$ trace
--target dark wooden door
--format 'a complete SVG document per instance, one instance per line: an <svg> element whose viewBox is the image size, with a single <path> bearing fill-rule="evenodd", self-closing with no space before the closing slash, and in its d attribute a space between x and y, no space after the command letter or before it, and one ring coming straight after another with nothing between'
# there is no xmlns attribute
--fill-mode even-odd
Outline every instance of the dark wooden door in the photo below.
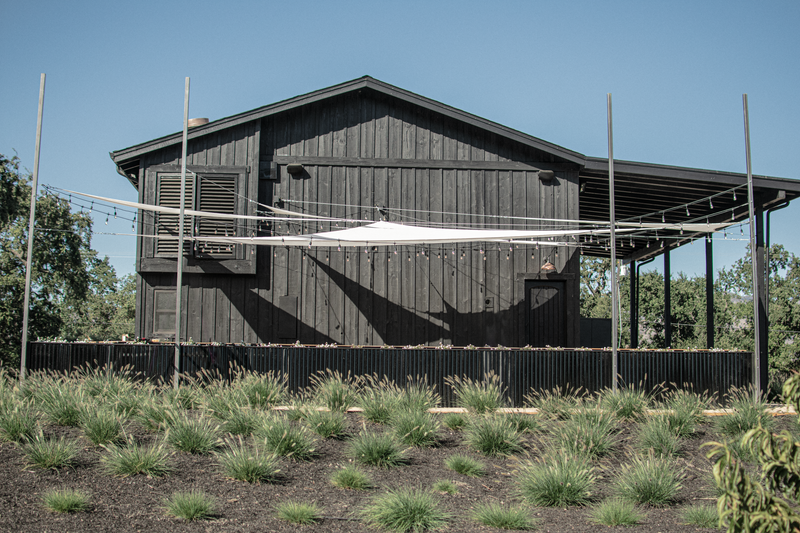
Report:
<svg viewBox="0 0 800 533"><path fill-rule="evenodd" d="M534 347L542 347L546 346L561 347L566 346L565 285L565 281L535 280L526 281L528 343Z"/></svg>

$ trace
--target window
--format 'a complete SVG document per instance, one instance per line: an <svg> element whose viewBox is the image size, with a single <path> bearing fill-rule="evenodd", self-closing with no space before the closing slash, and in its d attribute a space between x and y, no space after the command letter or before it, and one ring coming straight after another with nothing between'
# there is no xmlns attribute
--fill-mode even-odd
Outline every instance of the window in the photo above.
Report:
<svg viewBox="0 0 800 533"><path fill-rule="evenodd" d="M155 289L153 294L154 298L154 303L153 308L154 312L153 321L153 336L175 336L176 292L174 289Z"/></svg>
<svg viewBox="0 0 800 533"><path fill-rule="evenodd" d="M258 178L245 167L209 166L188 166L186 175L185 208L191 210L232 214L255 215L255 204L247 200L257 195ZM185 239L183 257L184 273L252 274L256 272L255 245L231 245L220 243L210 243ZM142 215L142 229L148 237L141 239L138 266L138 272L175 272L178 253L178 215L145 211ZM181 168L176 165L159 165L147 167L143 198L144 203L174 208L180 208ZM200 236L233 236L242 237L254 234L257 225L252 221L241 219L208 218L186 215L184 222L184 233L185 237Z"/></svg>

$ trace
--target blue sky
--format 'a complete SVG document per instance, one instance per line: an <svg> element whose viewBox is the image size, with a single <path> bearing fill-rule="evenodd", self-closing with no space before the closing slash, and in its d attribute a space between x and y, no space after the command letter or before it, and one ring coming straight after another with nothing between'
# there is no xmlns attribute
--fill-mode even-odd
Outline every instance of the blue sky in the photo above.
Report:
<svg viewBox="0 0 800 533"><path fill-rule="evenodd" d="M0 154L18 154L26 168L33 168L39 75L48 74L39 183L135 200L135 190L117 173L108 153L182 129L184 77L191 77L190 116L217 119L348 80L368 75L587 155L607 157L606 93L613 93L615 158L738 172L746 171L741 94L749 93L753 172L800 179L795 161L800 141L800 101L797 97L800 7L798 2L673 1L669 2L474 2L470 1L370 2L143 1L135 2L38 1L2 2L4 25L0 40L4 76L0 88ZM122 274L133 272L133 238L97 234L92 243ZM799 202L773 215L773 239L800 256ZM695 244L673 254L672 269L693 275L704 273L703 246ZM715 245L715 267L727 266L744 254L744 241L719 239ZM94 225L97 232L130 232L130 223L99 218Z"/></svg>

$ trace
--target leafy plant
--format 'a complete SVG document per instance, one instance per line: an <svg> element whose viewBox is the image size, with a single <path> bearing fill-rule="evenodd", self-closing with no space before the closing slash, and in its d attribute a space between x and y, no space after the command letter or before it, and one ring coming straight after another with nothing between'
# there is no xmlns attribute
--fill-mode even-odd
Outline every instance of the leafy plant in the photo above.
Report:
<svg viewBox="0 0 800 533"><path fill-rule="evenodd" d="M590 519L594 523L611 527L618 526L633 526L638 524L645 519L644 514L637 510L634 504L628 501L621 499L611 499L604 501L593 507L590 511Z"/></svg>
<svg viewBox="0 0 800 533"><path fill-rule="evenodd" d="M59 513L72 513L81 512L87 510L89 506L89 496L83 492L72 489L54 489L46 492L42 498L44 504L49 510Z"/></svg>
<svg viewBox="0 0 800 533"><path fill-rule="evenodd" d="M387 468L400 466L406 462L405 455L396 439L392 434L386 433L376 433L364 430L357 435L350 441L348 449L349 455L358 462L366 465Z"/></svg>
<svg viewBox="0 0 800 533"><path fill-rule="evenodd" d="M233 479L253 483L272 482L276 480L280 470L278 457L274 454L264 452L261 446L245 444L240 437L238 441L228 441L226 449L216 454L216 459L224 471L225 475Z"/></svg>
<svg viewBox="0 0 800 533"><path fill-rule="evenodd" d="M504 417L485 416L472 420L465 432L465 440L471 448L487 456L509 456L522 450L522 440L521 433Z"/></svg>
<svg viewBox="0 0 800 533"><path fill-rule="evenodd" d="M276 516L280 519L288 522L300 525L310 525L316 523L320 518L320 508L315 504L290 501L278 503L275 507Z"/></svg>
<svg viewBox="0 0 800 533"><path fill-rule="evenodd" d="M615 485L617 494L624 499L635 503L652 505L658 507L667 506L673 502L682 486L682 481L685 476L674 460L652 456L645 458L634 457L631 463L625 466L616 481Z"/></svg>
<svg viewBox="0 0 800 533"><path fill-rule="evenodd" d="M483 463L471 457L463 455L452 455L445 460L446 467L460 474L471 477L482 477L485 473L485 467Z"/></svg>
<svg viewBox="0 0 800 533"><path fill-rule="evenodd" d="M436 498L430 492L418 489L408 488L391 489L376 497L372 501L361 513L368 525L399 532L433 530L443 527L450 517L447 513L440 509Z"/></svg>
<svg viewBox="0 0 800 533"><path fill-rule="evenodd" d="M278 416L270 416L265 419L263 423L253 434L257 437L263 439L267 450L279 456L301 461L311 460L316 454L315 448L317 440L311 432L306 427L295 425L285 418Z"/></svg>
<svg viewBox="0 0 800 533"><path fill-rule="evenodd" d="M335 471L330 478L332 484L338 487L351 490L367 490L372 484L368 476L355 466L345 466L347 467Z"/></svg>
<svg viewBox="0 0 800 533"><path fill-rule="evenodd" d="M495 411L500 408L505 406L505 394L506 388L502 386L501 377L491 370L489 373L485 374L482 380L473 380L467 377L451 376L445 377L445 382L451 387L455 396L457 405L477 414L482 414Z"/></svg>
<svg viewBox="0 0 800 533"><path fill-rule="evenodd" d="M500 529L517 530L528 530L535 529L535 521L531 518L529 509L519 506L504 506L498 503L492 502L478 505L473 513L473 519L487 526Z"/></svg>
<svg viewBox="0 0 800 533"><path fill-rule="evenodd" d="M105 452L100 458L101 469L108 474L123 477L140 474L150 477L159 477L170 473L172 469L169 464L169 458L171 454L163 442L150 446L142 446L131 439L125 446L109 445L103 445Z"/></svg>
<svg viewBox="0 0 800 533"><path fill-rule="evenodd" d="M438 440L438 434L440 427L438 420L431 414L425 411L412 410L404 411L398 410L392 417L390 422L393 430L398 439L404 444L416 447L426 447L436 445Z"/></svg>
<svg viewBox="0 0 800 533"><path fill-rule="evenodd" d="M167 514L190 521L195 520L207 520L215 517L216 509L217 505L213 498L207 494L201 491L190 491L186 492L174 492L165 502L165 506Z"/></svg>
<svg viewBox="0 0 800 533"><path fill-rule="evenodd" d="M592 491L596 481L595 467L591 466L589 459L584 456L575 457L556 451L548 454L536 462L529 462L521 467L515 480L520 496L531 504L539 506L558 506L585 505L591 501Z"/></svg>
<svg viewBox="0 0 800 533"><path fill-rule="evenodd" d="M25 456L29 465L40 468L47 469L56 469L70 466L74 464L78 455L80 449L77 443L72 440L68 440L63 437L57 439L44 437L40 430L40 432L25 442L22 446L22 452Z"/></svg>

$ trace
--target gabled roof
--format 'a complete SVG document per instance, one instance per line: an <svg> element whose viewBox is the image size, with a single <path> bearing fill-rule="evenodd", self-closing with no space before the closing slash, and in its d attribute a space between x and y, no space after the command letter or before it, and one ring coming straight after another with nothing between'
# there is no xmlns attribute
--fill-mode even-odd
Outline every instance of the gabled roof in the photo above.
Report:
<svg viewBox="0 0 800 533"><path fill-rule="evenodd" d="M187 135L191 139L265 117L345 94L365 89L371 90L471 125L532 147L576 164L583 165L585 157L581 154L444 104L391 85L368 76L360 78L235 115L210 122L205 125L192 128ZM124 162L150 152L181 143L182 139L182 131L110 153L112 160L119 166Z"/></svg>

